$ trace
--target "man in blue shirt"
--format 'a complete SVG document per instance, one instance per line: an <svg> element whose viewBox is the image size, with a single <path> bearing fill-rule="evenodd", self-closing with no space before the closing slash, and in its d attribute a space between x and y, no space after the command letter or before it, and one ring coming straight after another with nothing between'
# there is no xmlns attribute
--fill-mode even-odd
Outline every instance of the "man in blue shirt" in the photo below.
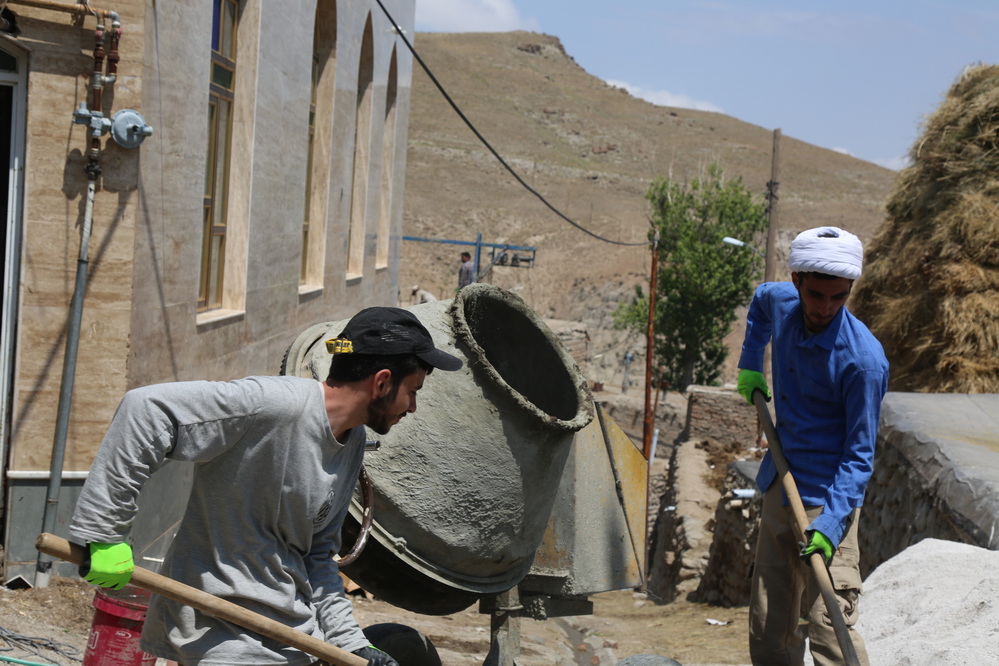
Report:
<svg viewBox="0 0 999 666"><path fill-rule="evenodd" d="M852 628L857 618L861 584L857 530L859 511L871 473L882 398L887 390L888 364L881 345L865 326L844 307L862 267L863 247L857 236L832 226L805 231L793 241L789 257L792 282L760 284L748 312L746 333L739 365L738 391L751 403L755 388L771 398L762 372L765 345L772 341L772 375L777 432L810 522L804 547L797 540L794 517L783 492L771 454L762 461L756 481L764 497L753 577L750 617L750 651L754 664L803 664L805 643L798 616L806 608L811 653L817 666L845 663L817 585L802 559L817 551L823 553L860 662L868 663L862 639Z"/></svg>

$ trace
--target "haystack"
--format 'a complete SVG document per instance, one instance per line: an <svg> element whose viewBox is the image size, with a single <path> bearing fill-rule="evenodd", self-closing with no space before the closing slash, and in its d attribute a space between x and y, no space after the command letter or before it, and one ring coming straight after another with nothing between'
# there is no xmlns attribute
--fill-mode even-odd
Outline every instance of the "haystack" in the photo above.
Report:
<svg viewBox="0 0 999 666"><path fill-rule="evenodd" d="M887 204L888 218L868 247L865 270L851 297L851 309L866 323L883 344L891 365L890 391L999 393L999 66L974 65L966 69L953 84L941 106L925 121L924 132L910 151L911 166L902 171Z"/></svg>

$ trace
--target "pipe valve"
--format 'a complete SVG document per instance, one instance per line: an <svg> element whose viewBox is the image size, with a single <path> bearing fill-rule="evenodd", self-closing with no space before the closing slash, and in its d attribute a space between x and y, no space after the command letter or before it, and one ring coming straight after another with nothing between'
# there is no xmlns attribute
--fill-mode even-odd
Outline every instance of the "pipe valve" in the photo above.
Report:
<svg viewBox="0 0 999 666"><path fill-rule="evenodd" d="M142 143L145 137L153 135L153 128L146 124L142 116L136 111L129 109L123 109L114 114L110 122L111 135L117 144L125 148L136 148Z"/></svg>
<svg viewBox="0 0 999 666"><path fill-rule="evenodd" d="M73 123L90 126L92 137L100 137L111 129L112 124L111 120L104 118L102 113L98 111L90 111L85 102L81 102L79 106L73 115Z"/></svg>

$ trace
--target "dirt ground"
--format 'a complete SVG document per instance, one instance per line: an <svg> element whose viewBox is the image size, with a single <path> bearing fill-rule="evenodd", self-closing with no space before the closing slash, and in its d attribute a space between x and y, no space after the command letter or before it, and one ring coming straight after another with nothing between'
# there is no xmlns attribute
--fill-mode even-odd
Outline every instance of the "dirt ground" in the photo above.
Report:
<svg viewBox="0 0 999 666"><path fill-rule="evenodd" d="M629 655L652 654L673 658L686 666L750 664L747 641L748 609L744 607L726 608L680 600L660 606L633 590L620 590L593 595L594 614L537 621L521 619L521 664L525 666L609 666ZM93 624L95 588L80 580L54 577L47 589L10 590L0 586L0 664L6 657L37 663L70 665L81 660ZM490 645L490 616L478 612L477 606L446 616L426 616L405 611L357 590L351 595L356 617L362 627L389 622L412 626L425 634L435 646L445 666L479 665L484 661ZM641 437L640 405L644 399L639 391L624 397L609 388L598 396L614 419L631 437ZM683 395L671 393L658 413L664 443L672 441L681 428L686 407ZM727 451L708 451L718 467L726 467ZM41 646L64 644L64 653ZM15 642L11 634L33 638L29 641Z"/></svg>
<svg viewBox="0 0 999 666"><path fill-rule="evenodd" d="M618 659L637 654L655 654L672 657L686 666L710 664L749 664L746 642L746 608L721 608L681 601L659 607L645 599L644 595L628 590L594 595L594 615L550 619L543 622L526 619L521 621L521 664L530 665L614 664ZM0 658L42 663L71 664L81 659L92 626L94 587L76 579L54 578L47 589L10 590L0 587ZM363 626L386 622L406 624L423 632L434 643L445 665L482 664L490 645L490 619L474 607L448 616L434 617L413 614L362 594L352 595L356 617ZM19 635L24 639L18 642L11 635Z"/></svg>

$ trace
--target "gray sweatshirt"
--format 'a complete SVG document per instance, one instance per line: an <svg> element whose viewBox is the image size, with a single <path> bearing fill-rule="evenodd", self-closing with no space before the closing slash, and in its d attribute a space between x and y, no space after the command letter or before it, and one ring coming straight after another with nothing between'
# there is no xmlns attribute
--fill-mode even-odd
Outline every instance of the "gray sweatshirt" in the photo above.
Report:
<svg viewBox="0 0 999 666"><path fill-rule="evenodd" d="M339 550L341 529L363 458L365 434L363 426L352 428L343 444L334 439L326 411L321 383L300 377L252 377L230 382L186 382L155 385L129 391L122 400L97 455L73 515L69 534L80 542L120 542L127 536L136 511L136 499L145 481L169 459L195 463L193 486L185 514L160 573L352 652L369 644L353 617L333 555ZM154 594L144 626L142 646L148 653L185 664L310 664L314 657Z"/></svg>

